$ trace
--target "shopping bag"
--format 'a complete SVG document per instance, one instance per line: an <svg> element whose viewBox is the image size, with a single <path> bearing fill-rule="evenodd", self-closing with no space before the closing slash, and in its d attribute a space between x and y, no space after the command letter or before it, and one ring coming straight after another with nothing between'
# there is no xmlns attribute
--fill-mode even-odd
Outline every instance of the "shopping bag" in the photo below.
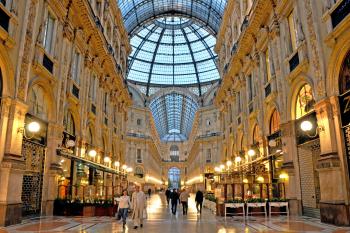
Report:
<svg viewBox="0 0 350 233"><path fill-rule="evenodd" d="M147 219L148 218L148 214L146 209L144 209L143 212L143 219Z"/></svg>

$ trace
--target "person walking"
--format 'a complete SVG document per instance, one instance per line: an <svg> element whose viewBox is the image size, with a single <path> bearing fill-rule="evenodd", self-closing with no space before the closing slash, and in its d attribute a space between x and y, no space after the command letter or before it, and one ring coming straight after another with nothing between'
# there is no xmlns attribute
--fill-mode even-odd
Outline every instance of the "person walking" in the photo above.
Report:
<svg viewBox="0 0 350 233"><path fill-rule="evenodd" d="M180 199L183 209L183 215L187 215L188 209L188 200L190 195L189 194L185 188L182 193L180 195Z"/></svg>
<svg viewBox="0 0 350 233"><path fill-rule="evenodd" d="M201 214L203 199L203 194L199 189L196 194L195 199L196 204L197 212Z"/></svg>
<svg viewBox="0 0 350 233"><path fill-rule="evenodd" d="M118 219L122 219L123 223L123 228L125 228L127 215L128 215L128 211L131 206L130 201L130 196L129 198L128 193L126 189L125 191L124 189L123 194L119 199L118 210Z"/></svg>
<svg viewBox="0 0 350 233"><path fill-rule="evenodd" d="M148 192L149 197L151 197L151 189L149 187Z"/></svg>
<svg viewBox="0 0 350 233"><path fill-rule="evenodd" d="M172 207L171 207L173 215L176 215L177 207L177 205L179 201L179 195L177 191L175 190L177 189L173 189L173 192L171 194L171 203Z"/></svg>
<svg viewBox="0 0 350 233"><path fill-rule="evenodd" d="M146 196L143 191L140 191L140 187L136 185L135 189L136 189L134 193L132 195L132 208L133 212L132 216L134 227L134 229L136 229L140 226L142 229L143 225L143 218L144 218L143 214L146 208Z"/></svg>
<svg viewBox="0 0 350 233"><path fill-rule="evenodd" d="M171 194L171 192L168 188L165 193L167 201L167 205L169 206L169 202Z"/></svg>

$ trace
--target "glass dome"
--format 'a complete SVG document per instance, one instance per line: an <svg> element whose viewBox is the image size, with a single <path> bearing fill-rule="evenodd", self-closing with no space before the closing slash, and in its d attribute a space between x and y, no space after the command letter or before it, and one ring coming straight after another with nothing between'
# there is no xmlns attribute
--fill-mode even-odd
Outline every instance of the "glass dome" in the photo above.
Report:
<svg viewBox="0 0 350 233"><path fill-rule="evenodd" d="M154 87L175 86L181 86L194 87L198 88L197 94L201 95L206 91L200 87L214 82L220 79L216 64L216 55L213 50L217 39L208 31L206 26L201 24L189 18L174 16L168 16L156 19L142 27L131 39L131 43L133 50L129 58L129 68L127 80L139 86L145 86L145 94L150 96L150 88Z"/></svg>

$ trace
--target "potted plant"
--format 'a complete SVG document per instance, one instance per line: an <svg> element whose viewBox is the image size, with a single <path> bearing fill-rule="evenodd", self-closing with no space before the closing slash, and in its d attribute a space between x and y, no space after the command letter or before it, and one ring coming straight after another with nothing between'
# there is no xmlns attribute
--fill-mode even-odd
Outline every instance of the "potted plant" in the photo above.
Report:
<svg viewBox="0 0 350 233"><path fill-rule="evenodd" d="M243 214L243 216L245 212L244 211L245 204L243 199L239 198L234 198L236 199L233 199L225 201L225 215L226 217L227 213L229 214Z"/></svg>
<svg viewBox="0 0 350 233"><path fill-rule="evenodd" d="M70 202L69 209L69 213L70 211L69 215L72 216L82 216L83 214L83 205L82 201L78 198L75 199Z"/></svg>
<svg viewBox="0 0 350 233"><path fill-rule="evenodd" d="M95 208L93 200L87 199L84 201L83 210L83 216L87 217L91 217L95 216Z"/></svg>
<svg viewBox="0 0 350 233"><path fill-rule="evenodd" d="M261 198L251 198L247 199L247 215L249 215L249 213L254 213L267 215L266 204L266 200Z"/></svg>
<svg viewBox="0 0 350 233"><path fill-rule="evenodd" d="M216 206L217 198L212 194L208 194L206 195L205 196L204 207L205 207L213 211L216 211Z"/></svg>
<svg viewBox="0 0 350 233"><path fill-rule="evenodd" d="M284 198L273 198L269 200L269 213L271 217L271 214L275 214L286 213L288 216L289 212L288 205L288 201Z"/></svg>
<svg viewBox="0 0 350 233"><path fill-rule="evenodd" d="M54 201L53 215L60 216L67 216L67 199L56 198Z"/></svg>
<svg viewBox="0 0 350 233"><path fill-rule="evenodd" d="M95 216L113 216L113 201L110 199L104 200L100 199L100 200L95 201Z"/></svg>

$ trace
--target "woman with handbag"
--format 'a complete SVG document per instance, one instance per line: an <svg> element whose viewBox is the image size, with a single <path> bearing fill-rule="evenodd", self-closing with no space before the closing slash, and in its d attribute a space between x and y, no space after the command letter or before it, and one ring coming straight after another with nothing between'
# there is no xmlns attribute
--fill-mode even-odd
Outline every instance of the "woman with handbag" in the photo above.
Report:
<svg viewBox="0 0 350 233"><path fill-rule="evenodd" d="M123 223L123 228L125 228L127 215L128 215L128 211L131 205L130 202L130 197L129 197L126 189L125 191L124 189L123 194L120 198L118 208L118 220L122 219Z"/></svg>

